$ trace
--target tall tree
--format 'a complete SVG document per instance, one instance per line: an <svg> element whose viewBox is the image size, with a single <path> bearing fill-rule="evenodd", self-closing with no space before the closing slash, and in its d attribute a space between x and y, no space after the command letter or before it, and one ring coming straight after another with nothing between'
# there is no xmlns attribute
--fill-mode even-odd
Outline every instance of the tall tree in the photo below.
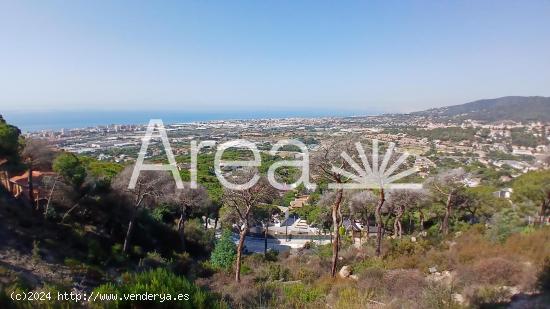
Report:
<svg viewBox="0 0 550 309"><path fill-rule="evenodd" d="M123 202L131 206L130 218L123 247L123 252L127 253L129 249L131 239L139 210L146 207L152 207L158 202L173 194L175 187L173 179L169 173L161 171L142 171L139 176L134 189L128 188L133 169L133 165L127 167L113 179L112 184L113 192L119 196Z"/></svg>
<svg viewBox="0 0 550 309"><path fill-rule="evenodd" d="M37 207L36 200L34 193L33 171L40 168L49 169L51 168L52 162L55 156L55 152L52 146L47 141L38 139L26 139L24 142L24 146L21 155L28 171L28 177L27 182L29 199L33 208Z"/></svg>
<svg viewBox="0 0 550 309"><path fill-rule="evenodd" d="M539 208L538 213L540 223L543 224L545 218L550 211L550 171L546 170L541 171L532 171L522 175L515 180L512 187L513 189L513 193L512 197L515 202L527 203L531 203Z"/></svg>
<svg viewBox="0 0 550 309"><path fill-rule="evenodd" d="M388 209L395 215L394 228L394 237L398 237L401 238L403 233L402 222L402 218L405 213L410 210L419 208L423 205L426 198L426 192L422 190L393 190L388 192L387 205Z"/></svg>
<svg viewBox="0 0 550 309"><path fill-rule="evenodd" d="M19 141L20 137L20 130L16 127L7 123L0 114L0 158L5 158L13 162L17 159L19 152L20 145Z"/></svg>
<svg viewBox="0 0 550 309"><path fill-rule="evenodd" d="M338 184L344 183L347 179L332 168L334 166L343 169L347 167L349 163L341 156L341 152L352 153L351 143L347 140L343 140L341 141L330 141L322 145L318 151L316 152L313 160L316 176L322 180ZM343 189L336 189L331 209L331 212L334 238L332 244L332 258L331 273L332 277L336 277L338 256L340 247L340 239L339 228L342 224L341 206L343 199Z"/></svg>
<svg viewBox="0 0 550 309"><path fill-rule="evenodd" d="M185 251L185 221L194 213L196 214L206 212L211 204L208 194L205 188L201 186L195 189L191 189L189 185L185 185L183 189L177 189L174 195L169 201L177 207L180 215L177 225L177 229L180 239L182 247Z"/></svg>
<svg viewBox="0 0 550 309"><path fill-rule="evenodd" d="M63 152L57 156L53 162L53 170L61 176L62 176L65 181L76 189L80 188L86 178L87 174L85 166L77 156L73 153Z"/></svg>
<svg viewBox="0 0 550 309"><path fill-rule="evenodd" d="M240 274L242 259L242 253L249 227L253 218L254 209L266 203L270 203L275 198L277 194L276 190L272 187L264 177L261 177L255 185L247 189L241 190L235 190L225 189L223 196L224 205L227 211L225 214L230 220L236 222L239 229L239 240L237 248L236 269L235 278L236 282L240 282ZM237 176L237 183L244 183L251 179L252 175L255 171L248 170Z"/></svg>
<svg viewBox="0 0 550 309"><path fill-rule="evenodd" d="M370 223L369 218L374 212L378 199L371 191L360 191L354 193L351 195L349 204L351 216L355 219L360 221L367 236L368 237Z"/></svg>
<svg viewBox="0 0 550 309"><path fill-rule="evenodd" d="M428 183L437 202L444 204L444 214L441 226L441 232L445 235L447 235L449 231L449 223L453 208L460 205L460 200L459 192L465 188L464 179L465 181L466 174L463 168L457 168L442 172L431 179L429 179Z"/></svg>
<svg viewBox="0 0 550 309"><path fill-rule="evenodd" d="M54 188L58 191L56 196L72 200L72 205L65 213L62 217L62 222L81 204L82 200L92 192L95 183L89 179L85 162L82 161L80 157L72 153L67 152L63 152L57 156L53 162L53 169L61 178L62 184L59 184L56 180L52 189L52 194Z"/></svg>

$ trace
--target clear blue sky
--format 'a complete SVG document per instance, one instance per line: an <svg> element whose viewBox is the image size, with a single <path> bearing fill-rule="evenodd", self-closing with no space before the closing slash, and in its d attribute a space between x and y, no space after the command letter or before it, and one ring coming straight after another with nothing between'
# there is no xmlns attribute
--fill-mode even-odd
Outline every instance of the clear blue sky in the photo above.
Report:
<svg viewBox="0 0 550 309"><path fill-rule="evenodd" d="M0 111L43 110L145 110L152 109L204 111L228 111L234 109L244 111L316 110L361 112L374 110L405 111L462 103L473 100L511 95L550 95L550 1L224 1L2 1L0 5Z"/></svg>

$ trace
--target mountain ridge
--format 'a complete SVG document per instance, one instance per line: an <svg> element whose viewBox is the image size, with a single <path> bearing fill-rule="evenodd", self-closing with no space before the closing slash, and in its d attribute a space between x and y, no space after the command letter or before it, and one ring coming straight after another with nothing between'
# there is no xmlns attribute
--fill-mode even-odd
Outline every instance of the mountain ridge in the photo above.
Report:
<svg viewBox="0 0 550 309"><path fill-rule="evenodd" d="M536 96L508 96L492 99L482 99L462 104L443 107L427 109L427 110L410 113L412 115L429 116L437 118L444 118L460 120L469 119L484 121L501 121L505 120L520 121L550 121L550 97Z"/></svg>

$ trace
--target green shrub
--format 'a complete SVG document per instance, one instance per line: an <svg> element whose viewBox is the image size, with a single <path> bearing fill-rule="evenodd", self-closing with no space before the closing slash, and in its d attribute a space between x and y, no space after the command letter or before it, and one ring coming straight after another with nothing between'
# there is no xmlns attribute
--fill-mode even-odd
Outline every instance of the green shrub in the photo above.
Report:
<svg viewBox="0 0 550 309"><path fill-rule="evenodd" d="M236 247L231 237L231 233L229 230L225 230L222 234L221 238L217 242L211 255L211 265L216 268L227 270L231 268L236 258Z"/></svg>
<svg viewBox="0 0 550 309"><path fill-rule="evenodd" d="M95 239L90 239L88 243L88 247L87 260L91 263L99 263L107 258L107 255L105 251L102 247L100 243Z"/></svg>
<svg viewBox="0 0 550 309"><path fill-rule="evenodd" d="M492 241L499 242L503 242L511 235L519 232L523 230L524 226L523 220L516 211L510 208L505 208L499 212L494 215L492 219L492 223L491 227L487 233L487 235Z"/></svg>
<svg viewBox="0 0 550 309"><path fill-rule="evenodd" d="M115 293L119 295L118 300L106 302L96 307L119 308L128 308L138 306L145 308L215 308L229 308L226 304L215 297L211 294L203 290L183 277L178 276L164 269L158 269L140 273L127 274L123 275L120 282L116 284L109 283L100 286L93 291L97 294L111 294ZM145 293L170 295L174 298L181 294L189 294L189 300L180 301L168 300L161 303L157 298L157 301L124 301L120 296L124 294L133 294L144 295Z"/></svg>
<svg viewBox="0 0 550 309"><path fill-rule="evenodd" d="M330 244L327 244L323 245L315 246L315 248L314 249L318 256L322 258L327 258L332 256L332 245Z"/></svg>
<svg viewBox="0 0 550 309"><path fill-rule="evenodd" d="M65 266L66 266L72 269L73 270L77 270L81 268L82 266L82 262L76 259L72 258L65 258L64 261Z"/></svg>
<svg viewBox="0 0 550 309"><path fill-rule="evenodd" d="M246 275L252 273L252 271L251 267L245 264L243 264L240 269L240 273L243 275Z"/></svg>
<svg viewBox="0 0 550 309"><path fill-rule="evenodd" d="M269 249L266 253L265 256L265 260L267 261L276 262L278 259L279 251L273 249Z"/></svg>
<svg viewBox="0 0 550 309"><path fill-rule="evenodd" d="M325 294L321 289L312 287L300 283L283 286L283 291L285 298L286 303L291 307L296 308L304 308L306 305L316 301L317 300L321 301Z"/></svg>
<svg viewBox="0 0 550 309"><path fill-rule="evenodd" d="M436 284L430 284L423 292L423 301L422 307L428 309L453 308L461 308L454 300L452 294L452 290L444 285Z"/></svg>
<svg viewBox="0 0 550 309"><path fill-rule="evenodd" d="M121 244L114 244L111 248L111 257L114 261L115 263L119 263L119 264L123 263L126 259L126 257L123 252L122 249L123 249Z"/></svg>
<svg viewBox="0 0 550 309"><path fill-rule="evenodd" d="M185 231L186 251L190 253L194 257L206 258L210 256L214 248L215 244L215 239L214 230L212 229L204 230L204 224L197 218L187 221L185 227Z"/></svg>
<svg viewBox="0 0 550 309"><path fill-rule="evenodd" d="M507 289L504 289L500 287L488 286L483 286L481 287L473 288L473 292L469 295L468 294L469 302L472 307L476 308L494 305L508 300L510 293Z"/></svg>
<svg viewBox="0 0 550 309"><path fill-rule="evenodd" d="M32 261L35 265L36 264L41 261L40 248L39 249L40 243L40 241L35 240L33 241L32 256Z"/></svg>
<svg viewBox="0 0 550 309"><path fill-rule="evenodd" d="M159 253L155 251L151 251L153 252L147 252L146 256L143 258L141 262L142 266L150 268L156 268L167 265L167 260Z"/></svg>
<svg viewBox="0 0 550 309"><path fill-rule="evenodd" d="M268 267L268 278L271 280L281 280L285 281L289 280L290 276L290 272L289 269L281 267L281 265L280 264L271 263Z"/></svg>

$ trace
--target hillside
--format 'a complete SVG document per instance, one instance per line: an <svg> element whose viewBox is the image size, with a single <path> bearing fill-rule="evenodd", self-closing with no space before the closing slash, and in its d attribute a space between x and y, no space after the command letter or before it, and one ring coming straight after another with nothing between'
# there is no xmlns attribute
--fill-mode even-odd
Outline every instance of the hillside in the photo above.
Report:
<svg viewBox="0 0 550 309"><path fill-rule="evenodd" d="M412 113L414 115L422 115L442 118L471 119L485 121L499 121L503 120L526 121L550 121L550 97L546 97L534 96L530 97L516 96L510 96L494 99L485 99L459 105L431 109L423 111Z"/></svg>

